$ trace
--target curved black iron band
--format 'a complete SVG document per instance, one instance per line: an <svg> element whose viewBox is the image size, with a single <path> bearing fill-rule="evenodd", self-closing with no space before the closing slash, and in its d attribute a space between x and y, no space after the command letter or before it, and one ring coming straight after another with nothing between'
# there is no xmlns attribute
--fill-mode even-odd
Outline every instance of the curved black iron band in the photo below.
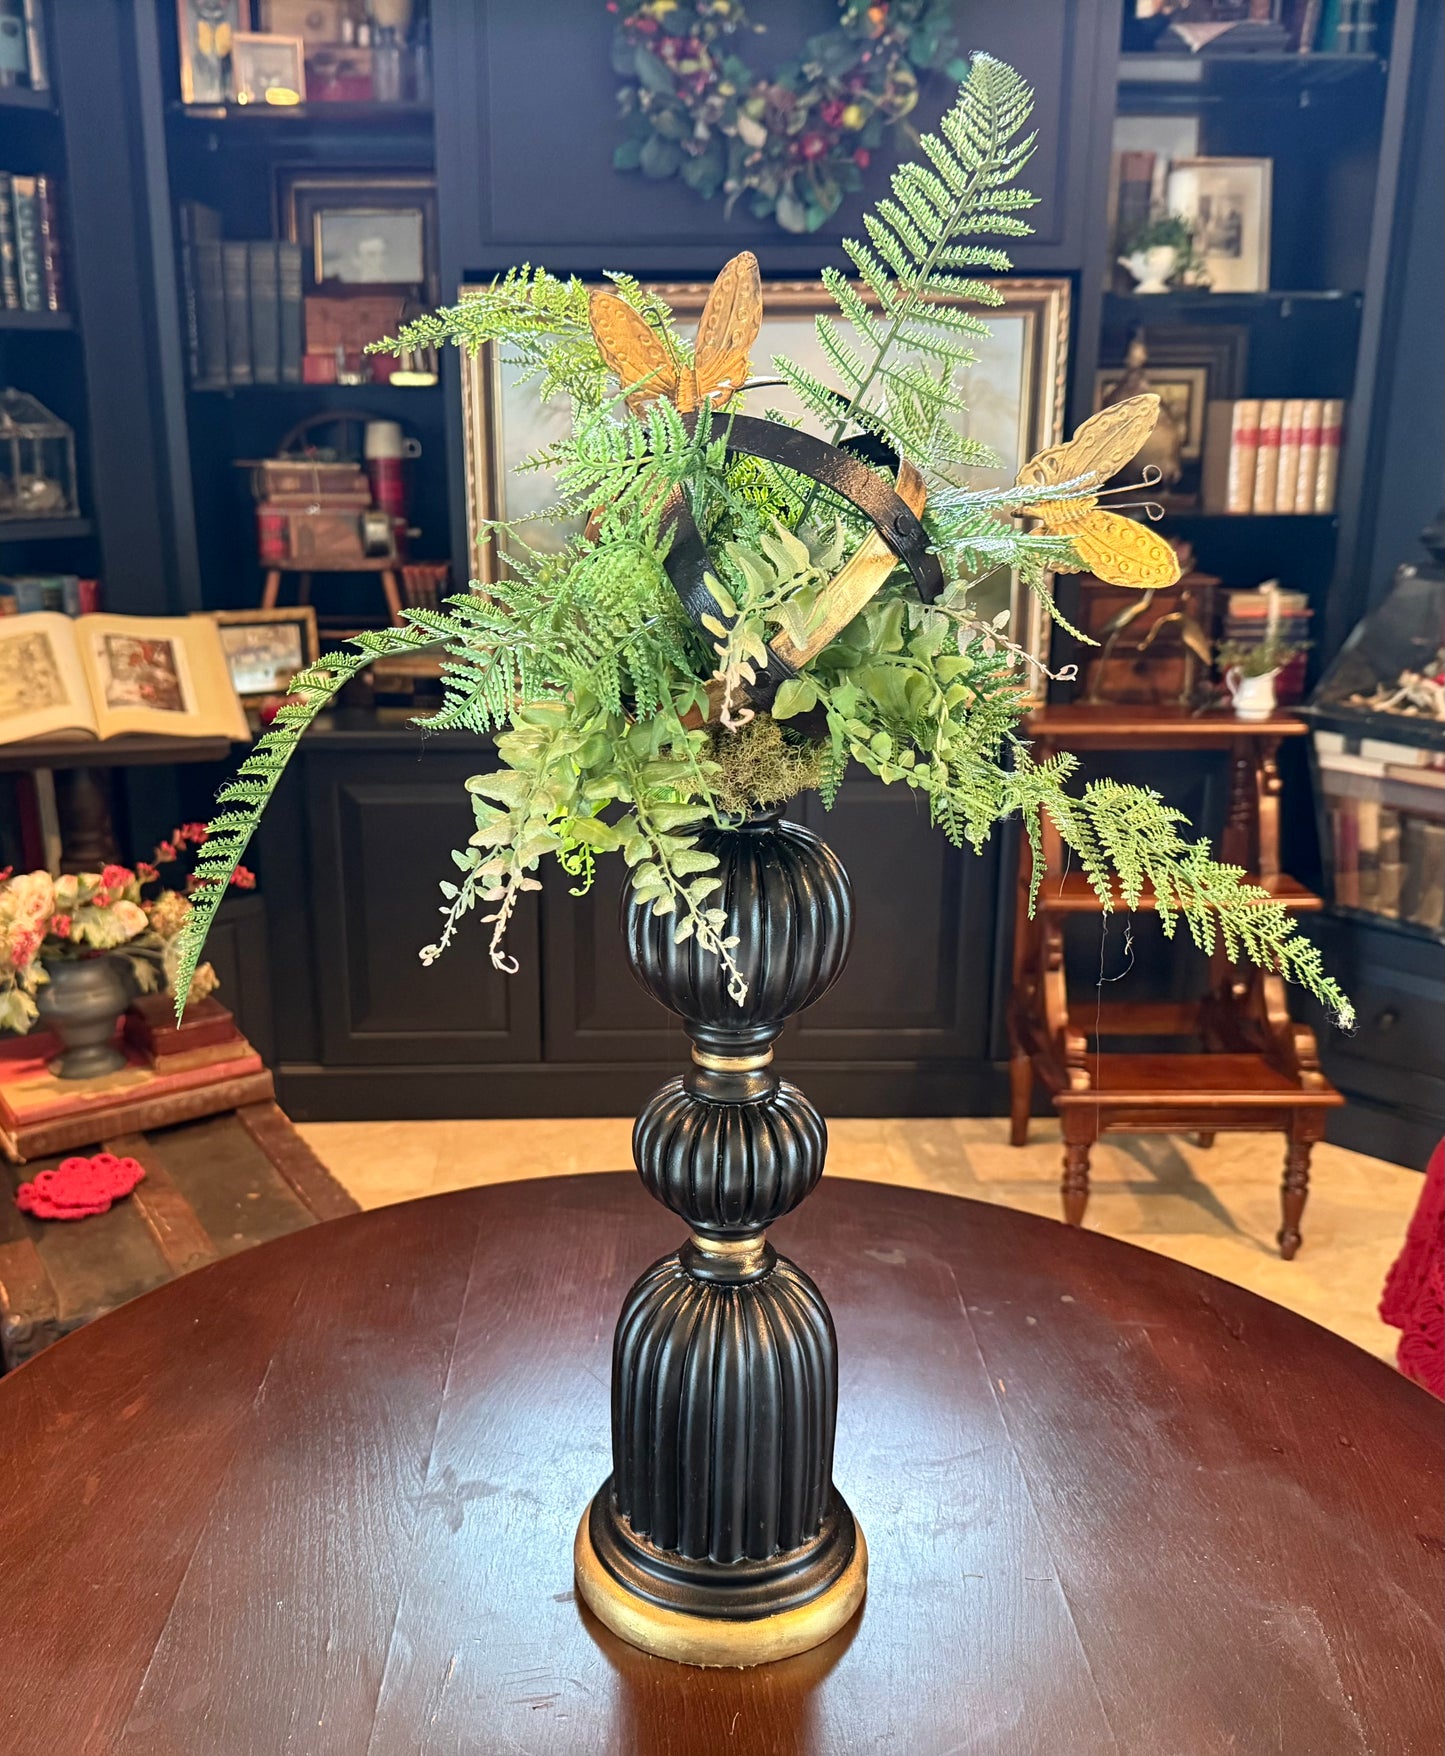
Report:
<svg viewBox="0 0 1445 1756"><path fill-rule="evenodd" d="M908 569L924 602L932 602L943 589L944 577L938 557L929 550L927 536L918 518L888 483L859 456L800 431L764 419L740 416L718 418L729 452L770 462L812 479L848 501L871 520L880 535ZM664 526L674 533L665 566L684 609L700 629L704 615L726 622L707 585L707 575L716 571L679 488L664 514ZM767 711L782 683L796 672L773 652L746 692L753 707ZM696 427L697 413L682 416L689 429Z"/></svg>

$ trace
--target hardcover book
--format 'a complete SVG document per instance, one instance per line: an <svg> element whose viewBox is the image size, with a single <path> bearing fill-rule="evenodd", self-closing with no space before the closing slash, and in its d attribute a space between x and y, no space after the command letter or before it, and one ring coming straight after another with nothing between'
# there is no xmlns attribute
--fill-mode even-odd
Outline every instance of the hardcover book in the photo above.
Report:
<svg viewBox="0 0 1445 1756"><path fill-rule="evenodd" d="M220 246L222 267L228 383L236 386L253 384L254 380L251 345L249 266L248 244L244 241L224 241Z"/></svg>
<svg viewBox="0 0 1445 1756"><path fill-rule="evenodd" d="M44 611L0 620L0 743L69 735L77 739L106 740L130 734L247 739L248 731L244 712L233 686L216 624L206 617L154 618L96 614L75 618Z"/></svg>
<svg viewBox="0 0 1445 1756"><path fill-rule="evenodd" d="M28 311L39 311L45 308L40 232L40 218L35 176L16 176L11 178L18 275L21 308Z"/></svg>

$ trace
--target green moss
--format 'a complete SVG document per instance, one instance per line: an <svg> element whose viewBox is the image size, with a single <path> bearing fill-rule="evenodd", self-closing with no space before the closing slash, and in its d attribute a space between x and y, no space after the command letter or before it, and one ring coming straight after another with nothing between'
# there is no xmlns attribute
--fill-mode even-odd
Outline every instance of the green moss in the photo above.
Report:
<svg viewBox="0 0 1445 1756"><path fill-rule="evenodd" d="M820 778L822 749L819 745L788 742L777 722L767 715L758 715L739 731L731 732L719 728L713 734L711 755L721 770L714 791L719 804L728 812L742 814L756 806L781 803L803 791L817 787Z"/></svg>

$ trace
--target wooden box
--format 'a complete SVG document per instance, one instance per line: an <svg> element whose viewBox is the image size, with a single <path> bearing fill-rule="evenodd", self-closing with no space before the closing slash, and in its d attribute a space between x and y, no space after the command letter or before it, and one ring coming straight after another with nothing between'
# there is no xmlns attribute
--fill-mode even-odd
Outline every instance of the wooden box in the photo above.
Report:
<svg viewBox="0 0 1445 1756"><path fill-rule="evenodd" d="M1145 593L1089 580L1081 597L1081 628L1101 645L1082 648L1083 697L1086 701L1156 706L1193 703L1209 684L1214 623L1214 592L1220 581L1210 576L1191 572L1176 585Z"/></svg>
<svg viewBox="0 0 1445 1756"><path fill-rule="evenodd" d="M60 1163L59 1155L21 1167L0 1166L0 1370L11 1370L62 1336L127 1301L199 1266L317 1222L355 1212L358 1206L325 1169L274 1103L266 1101L177 1126L109 1137L91 1145L140 1160L147 1174L136 1190L105 1213L74 1221L37 1221L16 1208L12 1195L20 1183Z"/></svg>

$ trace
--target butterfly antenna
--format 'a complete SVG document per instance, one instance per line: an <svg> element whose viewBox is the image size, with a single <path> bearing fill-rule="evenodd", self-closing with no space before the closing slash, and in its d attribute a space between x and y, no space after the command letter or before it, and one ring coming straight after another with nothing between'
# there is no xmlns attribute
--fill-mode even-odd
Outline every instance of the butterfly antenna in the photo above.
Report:
<svg viewBox="0 0 1445 1756"><path fill-rule="evenodd" d="M1165 516L1164 508L1157 502L1151 500L1133 501L1120 501L1116 496L1158 486L1162 479L1162 472L1158 466L1152 464L1143 468L1140 481L1120 484L1097 490L1094 497L1098 500L1109 499L1112 503L1110 511L1142 510L1147 518L1155 523Z"/></svg>

